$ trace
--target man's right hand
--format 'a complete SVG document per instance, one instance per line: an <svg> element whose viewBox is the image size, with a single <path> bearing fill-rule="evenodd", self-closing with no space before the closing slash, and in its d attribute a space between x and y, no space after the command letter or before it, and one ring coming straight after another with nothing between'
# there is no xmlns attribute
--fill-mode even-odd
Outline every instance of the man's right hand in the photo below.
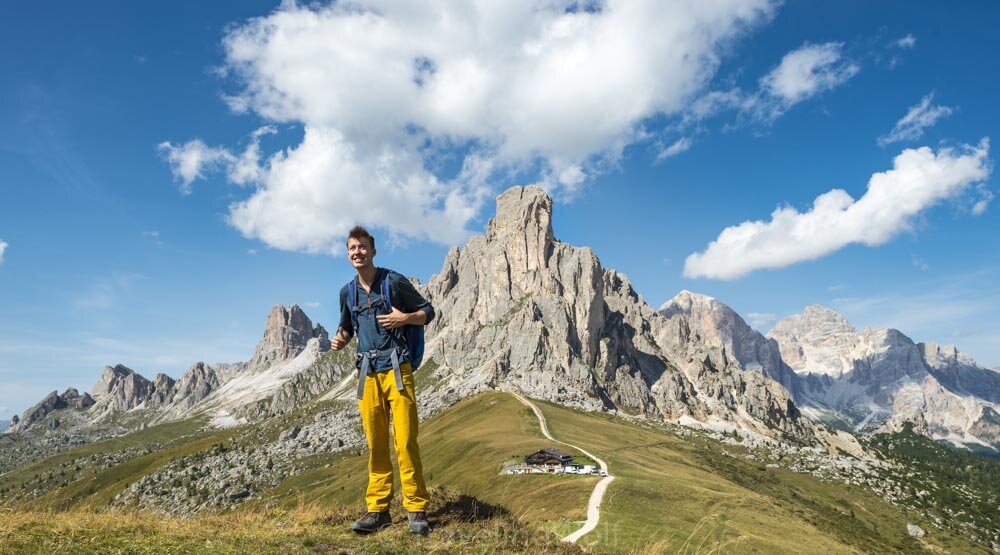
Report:
<svg viewBox="0 0 1000 555"><path fill-rule="evenodd" d="M331 341L331 350L337 351L343 348L351 339L349 335L340 327L335 335Z"/></svg>

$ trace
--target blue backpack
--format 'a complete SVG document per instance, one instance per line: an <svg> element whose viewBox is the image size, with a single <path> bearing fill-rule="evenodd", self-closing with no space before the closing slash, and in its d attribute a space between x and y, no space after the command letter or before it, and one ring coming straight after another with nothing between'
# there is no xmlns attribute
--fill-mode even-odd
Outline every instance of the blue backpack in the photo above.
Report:
<svg viewBox="0 0 1000 555"><path fill-rule="evenodd" d="M424 326L408 324L394 330L397 341L401 341L408 360L413 371L417 370L421 364L424 351ZM356 307L358 299L357 280L353 278L348 285L348 307L351 313L352 325L357 334L358 326ZM391 293L389 272L384 272L384 276L381 282L381 294L385 304L391 311Z"/></svg>

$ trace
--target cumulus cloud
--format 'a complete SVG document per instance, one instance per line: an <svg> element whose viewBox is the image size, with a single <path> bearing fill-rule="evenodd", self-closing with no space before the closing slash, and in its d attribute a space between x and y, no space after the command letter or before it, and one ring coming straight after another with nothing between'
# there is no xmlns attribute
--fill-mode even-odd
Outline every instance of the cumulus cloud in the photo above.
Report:
<svg viewBox="0 0 1000 555"><path fill-rule="evenodd" d="M4 264L3 263L3 259L4 253L8 245L9 244L2 240L0 240L0 265Z"/></svg>
<svg viewBox="0 0 1000 555"><path fill-rule="evenodd" d="M192 190L192 183L197 179L204 177L204 172L220 166L232 163L234 157L229 151L223 148L207 146L200 138L186 142L182 145L174 145L168 141L160 143L157 148L170 164L175 180L180 181L182 194L189 195Z"/></svg>
<svg viewBox="0 0 1000 555"><path fill-rule="evenodd" d="M892 45L898 48L903 49L910 49L915 47L917 40L915 36L911 34L907 34L893 42Z"/></svg>
<svg viewBox="0 0 1000 555"><path fill-rule="evenodd" d="M248 167L260 172L230 172L230 178L254 183L253 195L232 207L229 221L243 233L282 249L334 252L351 224L364 223L404 236L448 243L463 235L499 178L529 170L540 174L540 184L557 194L571 195L596 173L617 163L626 147L642 138L642 122L652 116L681 116L716 73L722 55L736 39L771 17L777 3L770 0L687 1L668 5L652 0L586 4L568 0L414 4L365 1L325 5L284 3L272 13L229 29L224 39L224 70L239 86L225 98L234 111L255 114L270 122L302 125L304 140L262 163L259 151L248 154ZM232 168L233 160L217 152L164 145L185 188L214 159ZM439 173L434 162L444 152L462 157L458 176Z"/></svg>
<svg viewBox="0 0 1000 555"><path fill-rule="evenodd" d="M924 97L917 105L912 106L902 118L898 120L889 134L878 139L879 144L883 146L895 142L920 139L925 129L935 124L938 120L951 114L954 109L950 107L935 105L931 105L934 94L933 92Z"/></svg>
<svg viewBox="0 0 1000 555"><path fill-rule="evenodd" d="M807 43L801 47L785 55L777 66L760 80L761 93L750 105L761 119L772 120L780 116L791 107L813 96L841 85L859 72L860 67L842 56L843 42L829 42L823 44L815 45Z"/></svg>
<svg viewBox="0 0 1000 555"><path fill-rule="evenodd" d="M893 169L871 175L865 195L856 201L842 189L834 189L816 198L810 211L802 213L790 206L780 207L774 211L770 221L748 221L727 228L702 252L690 254L685 261L684 276L692 278L736 279L758 269L785 267L798 262L820 258L853 243L875 246L886 243L899 233L909 229L912 218L941 201L958 196L975 183L985 180L991 173L988 139L983 139L976 147L966 145L960 149L942 148L935 152L930 148L906 149L893 160Z"/></svg>
<svg viewBox="0 0 1000 555"><path fill-rule="evenodd" d="M237 155L224 147L210 147L198 138L176 146L169 141L161 142L156 148L167 160L176 181L180 182L182 194L190 195L192 183L197 179L204 178L207 171L224 170L229 181L238 185L247 185L260 180L263 171L260 160L260 139L263 135L276 133L274 126L265 126L253 132L250 136L249 142L242 154Z"/></svg>
<svg viewBox="0 0 1000 555"><path fill-rule="evenodd" d="M737 112L741 121L726 128L737 127L748 122L769 125L797 104L832 89L846 82L860 71L860 66L842 55L843 42L829 42L817 45L807 43L796 49L785 54L777 65L758 80L758 88L754 91L745 91L737 87L723 91L719 90L707 92L695 100L684 114L679 128L687 128L704 120L730 110Z"/></svg>

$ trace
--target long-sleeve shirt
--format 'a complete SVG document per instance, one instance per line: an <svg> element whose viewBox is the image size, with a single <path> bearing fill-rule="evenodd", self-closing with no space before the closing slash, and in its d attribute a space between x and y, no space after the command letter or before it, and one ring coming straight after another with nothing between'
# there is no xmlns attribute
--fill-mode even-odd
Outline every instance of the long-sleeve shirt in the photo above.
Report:
<svg viewBox="0 0 1000 555"><path fill-rule="evenodd" d="M385 268L376 268L376 277L368 293L358 280L356 285L358 314L358 330L354 329L347 296L350 288L346 284L340 291L341 320L339 326L351 337L358 335L358 351L387 350L397 345L397 341L402 339L401 330L387 330L377 321L376 316L390 313L393 306L406 314L422 309L426 314L425 325L431 322L436 315L430 303L420 295L406 277L399 273ZM391 299L391 307L383 302L381 287L382 281L387 274L389 278ZM390 357L379 357L371 362L376 371L392 369Z"/></svg>

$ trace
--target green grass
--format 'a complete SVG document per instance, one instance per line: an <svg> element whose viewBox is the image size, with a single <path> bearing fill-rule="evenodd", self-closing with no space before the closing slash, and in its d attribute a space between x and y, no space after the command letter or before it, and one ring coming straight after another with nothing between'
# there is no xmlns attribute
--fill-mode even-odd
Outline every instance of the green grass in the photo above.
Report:
<svg viewBox="0 0 1000 555"><path fill-rule="evenodd" d="M533 412L507 393L485 393L466 400L421 423L420 443L435 512L454 526L441 528L432 539L409 538L399 530L360 542L346 531L348 522L362 513L368 454L355 451L311 456L294 462L303 471L230 513L189 520L161 519L142 513L128 513L120 523L105 513L107 502L130 483L176 459L209 449L216 444L251 446L273 440L282 429L311 420L317 411L339 407L338 402L315 403L292 413L224 431L198 432L201 423L190 421L172 423L70 451L0 477L0 486L15 485L87 457L135 447L164 446L103 471L84 470L77 480L0 516L0 553L72 551L72 541L82 542L88 552L306 552L342 550L348 552L424 551L539 552L562 547L554 540L575 530L585 518L586 503L597 477L545 475L498 476L502 463L544 447L555 447L584 461L584 456L543 438ZM600 527L580 540L582 546L609 552L684 553L908 552L938 549L954 552L975 552L983 549L960 536L933 527L918 514L892 505L864 489L769 467L734 456L739 449L696 435L678 436L656 425L638 425L608 414L587 413L537 401L555 438L581 446L607 461L615 479L604 498ZM930 534L922 540L908 537L906 523L920 524ZM403 516L396 494L394 515Z"/></svg>
<svg viewBox="0 0 1000 555"><path fill-rule="evenodd" d="M521 457L538 449L555 445L542 436L533 413L511 396L504 394L489 394L467 400L421 424L420 441L425 476L430 486L445 485L450 489L472 495L484 505L548 529L556 529L561 523L584 520L587 500L596 478L583 476L532 475L498 476L503 461L513 457ZM314 502L351 507L363 512L364 489L367 482L367 452L361 455L313 456L305 465L313 468L287 480L257 503L264 505L271 504L287 507Z"/></svg>
<svg viewBox="0 0 1000 555"><path fill-rule="evenodd" d="M0 501L7 500L22 491L38 488L49 492L30 503L35 507L64 508L83 502L92 503L91 496L110 490L111 497L120 490L114 487L136 477L136 471L146 471L165 463L194 444L217 441L218 431L205 430L205 422L200 419L189 419L162 424L115 438L78 447L19 468L0 476L0 489L9 492L0 496ZM105 469L95 468L94 462L104 456L128 452L134 455L130 461ZM99 500L105 503L110 497L98 495Z"/></svg>
<svg viewBox="0 0 1000 555"><path fill-rule="evenodd" d="M616 478L606 494L599 528L581 539L580 544L604 551L639 550L655 545L658 552L751 552L784 553L811 552L838 553L877 552L911 552L934 547L966 552L983 550L959 536L932 528L918 514L909 514L864 490L839 483L824 483L812 477L743 460L727 454L718 442L696 436L680 438L660 430L638 427L605 414L584 413L549 403L536 402L545 413L551 433L557 438L580 446L605 459ZM906 523L918 523L931 533L922 541L907 536Z"/></svg>

